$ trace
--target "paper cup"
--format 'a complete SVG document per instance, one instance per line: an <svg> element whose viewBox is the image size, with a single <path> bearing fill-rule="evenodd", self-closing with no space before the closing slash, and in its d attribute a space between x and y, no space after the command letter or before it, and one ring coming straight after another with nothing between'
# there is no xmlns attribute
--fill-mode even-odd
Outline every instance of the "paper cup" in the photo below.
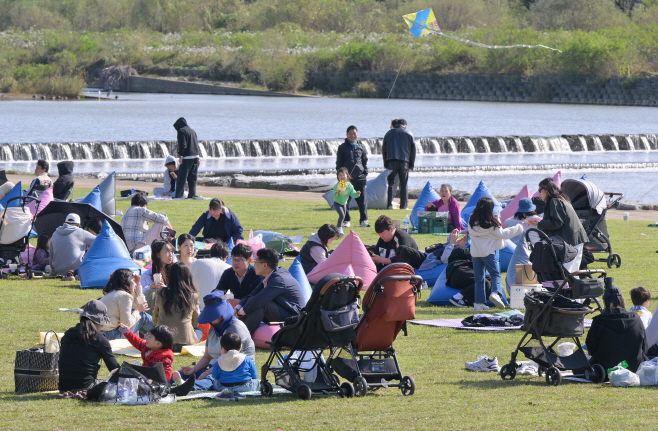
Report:
<svg viewBox="0 0 658 431"><path fill-rule="evenodd" d="M162 275L158 273L157 273L153 275L153 279L155 283L160 283L162 280Z"/></svg>

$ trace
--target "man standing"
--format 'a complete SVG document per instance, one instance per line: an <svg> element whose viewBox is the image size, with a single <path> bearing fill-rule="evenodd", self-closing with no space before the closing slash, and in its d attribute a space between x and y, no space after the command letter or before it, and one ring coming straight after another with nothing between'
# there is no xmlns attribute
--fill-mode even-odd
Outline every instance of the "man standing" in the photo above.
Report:
<svg viewBox="0 0 658 431"><path fill-rule="evenodd" d="M339 146L337 150L336 171L342 167L346 167L352 179L350 181L356 191L361 193L356 200L360 213L360 227L369 227L367 212L367 196L366 192L367 186L367 177L368 173L367 164L368 160L366 148L364 144L358 141L358 131L356 126L352 125L347 128L347 137L344 143ZM342 227L350 227L351 216L348 211ZM350 197L347 203L348 209L352 198Z"/></svg>
<svg viewBox="0 0 658 431"><path fill-rule="evenodd" d="M400 209L406 209L408 200L408 191L407 187L408 177L408 172L414 168L416 150L413 134L407 130L407 123L405 119L400 119L392 123L393 128L387 132L383 139L382 152L384 167L392 171L387 178L388 186L387 209L392 209L392 203L394 195L394 185L396 176L399 176L400 190Z"/></svg>
<svg viewBox="0 0 658 431"><path fill-rule="evenodd" d="M195 131L188 126L185 118L181 117L174 123L174 127L177 131L178 149L178 154L180 159L179 168L176 184L176 198L183 198L185 182L188 186L188 199L202 199L202 196L196 196L196 185L198 169L200 162L199 157L200 151Z"/></svg>

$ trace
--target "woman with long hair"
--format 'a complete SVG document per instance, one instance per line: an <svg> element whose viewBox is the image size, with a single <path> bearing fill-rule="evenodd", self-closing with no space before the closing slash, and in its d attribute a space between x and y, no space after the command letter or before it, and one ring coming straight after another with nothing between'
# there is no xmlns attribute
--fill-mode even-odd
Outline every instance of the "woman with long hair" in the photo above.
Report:
<svg viewBox="0 0 658 431"><path fill-rule="evenodd" d="M120 338L124 338L119 329L119 325L123 324L131 329L134 333L143 332L148 332L153 326L153 321L151 317L147 312L150 308L146 302L142 302L135 300L141 295L137 289L140 282L140 277L128 269L124 268L115 270L107 284L103 289L104 296L99 300L105 304L111 322L103 325L101 330L107 339L111 340Z"/></svg>
<svg viewBox="0 0 658 431"><path fill-rule="evenodd" d="M181 345L197 344L198 339L195 329L198 325L197 320L198 316L199 300L198 295L192 283L191 273L188 266L181 262L177 262L171 266L168 284L157 292L153 316L155 323L173 328L177 331L175 340L174 351L180 351Z"/></svg>
<svg viewBox="0 0 658 431"><path fill-rule="evenodd" d="M188 267L192 265L195 261L196 250L195 249L195 237L188 233L184 233L179 236L177 240L177 244L178 250L180 254L180 262L185 263Z"/></svg>
<svg viewBox="0 0 658 431"><path fill-rule="evenodd" d="M169 272L171 265L175 262L174 248L168 241L160 240L156 240L151 245L151 267L144 272L141 277L141 284L144 295L150 309L154 309L156 292L167 284L169 277Z"/></svg>
<svg viewBox="0 0 658 431"><path fill-rule="evenodd" d="M552 178L546 178L539 183L539 195L541 199L545 203L543 219L537 223L537 228L543 231L549 236L559 236L567 243L574 246L588 242L587 234L569 199L560 189Z"/></svg>

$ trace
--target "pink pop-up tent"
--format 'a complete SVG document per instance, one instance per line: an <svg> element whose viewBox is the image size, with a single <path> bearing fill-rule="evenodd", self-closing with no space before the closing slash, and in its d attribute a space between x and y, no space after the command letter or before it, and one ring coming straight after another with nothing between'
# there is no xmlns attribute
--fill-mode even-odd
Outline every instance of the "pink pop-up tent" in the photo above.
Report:
<svg viewBox="0 0 658 431"><path fill-rule="evenodd" d="M529 190L526 184L517 195L517 196L508 203L503 209L500 214L500 219L503 223L509 218L513 216L516 212L518 208L520 199L525 198L530 198Z"/></svg>
<svg viewBox="0 0 658 431"><path fill-rule="evenodd" d="M558 171L553 177L554 180L559 188L561 188L561 171ZM537 191L531 196L533 197L537 197L539 196L539 192Z"/></svg>
<svg viewBox="0 0 658 431"><path fill-rule="evenodd" d="M377 270L375 265L362 242L356 233L351 231L337 247L327 260L316 266L307 276L309 282L314 284L318 282L325 276L332 273L339 273L347 275L353 274L362 278L364 283L364 290L368 287L377 274Z"/></svg>

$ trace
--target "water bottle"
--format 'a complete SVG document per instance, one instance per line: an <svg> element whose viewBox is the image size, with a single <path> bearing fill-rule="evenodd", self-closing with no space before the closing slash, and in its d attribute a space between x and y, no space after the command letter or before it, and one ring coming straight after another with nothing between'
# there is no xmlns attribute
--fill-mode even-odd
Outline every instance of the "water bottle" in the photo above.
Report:
<svg viewBox="0 0 658 431"><path fill-rule="evenodd" d="M402 225L403 225L403 229L406 231L409 231L410 221L410 219L408 215L405 215Z"/></svg>

